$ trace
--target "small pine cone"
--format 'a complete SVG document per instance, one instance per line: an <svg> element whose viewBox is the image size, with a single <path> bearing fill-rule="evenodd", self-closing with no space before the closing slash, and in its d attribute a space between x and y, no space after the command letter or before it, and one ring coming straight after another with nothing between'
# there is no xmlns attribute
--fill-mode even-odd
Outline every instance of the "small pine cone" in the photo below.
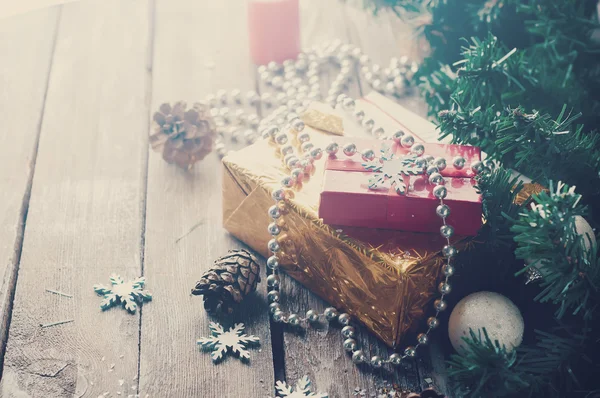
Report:
<svg viewBox="0 0 600 398"><path fill-rule="evenodd" d="M150 136L150 144L155 151L162 152L163 159L169 163L174 163L185 169L189 169L197 162L203 159L212 149L216 135L216 125L210 114L207 106L198 102L190 109L186 110L187 104L181 100L172 106L167 103L162 104L153 116L153 132Z"/></svg>
<svg viewBox="0 0 600 398"><path fill-rule="evenodd" d="M197 283L194 289L192 289L192 295L204 295L204 307L210 313L232 313L235 305L239 304L245 297L256 290L257 285L260 281L260 268L256 258L248 251L242 249L240 250L232 250L226 255L215 261L215 265L202 275L201 279Z"/></svg>
<svg viewBox="0 0 600 398"><path fill-rule="evenodd" d="M423 390L420 394L416 393L411 393L405 398L445 398L445 396L441 394L438 394L434 389L430 388Z"/></svg>

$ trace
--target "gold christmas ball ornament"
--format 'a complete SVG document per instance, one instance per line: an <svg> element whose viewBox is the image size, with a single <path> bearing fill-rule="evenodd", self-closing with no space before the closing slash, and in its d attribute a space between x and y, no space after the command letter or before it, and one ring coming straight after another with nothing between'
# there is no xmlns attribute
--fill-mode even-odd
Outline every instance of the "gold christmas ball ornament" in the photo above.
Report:
<svg viewBox="0 0 600 398"><path fill-rule="evenodd" d="M450 341L457 352L464 352L465 343L462 337L470 337L470 328L477 334L480 329L485 328L492 341L498 340L500 344L505 346L509 351L519 346L522 342L524 330L524 321L519 309L515 304L503 295L493 292L482 291L472 294L462 299L455 307L450 316L448 329Z"/></svg>

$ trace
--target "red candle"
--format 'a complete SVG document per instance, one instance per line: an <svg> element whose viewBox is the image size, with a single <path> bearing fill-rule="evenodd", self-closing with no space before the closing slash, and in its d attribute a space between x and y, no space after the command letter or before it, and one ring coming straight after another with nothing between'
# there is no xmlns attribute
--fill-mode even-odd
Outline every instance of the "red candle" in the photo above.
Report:
<svg viewBox="0 0 600 398"><path fill-rule="evenodd" d="M272 61L280 63L287 59L295 59L300 51L299 4L299 0L249 0L248 9L249 45L251 57L255 64L266 64Z"/></svg>

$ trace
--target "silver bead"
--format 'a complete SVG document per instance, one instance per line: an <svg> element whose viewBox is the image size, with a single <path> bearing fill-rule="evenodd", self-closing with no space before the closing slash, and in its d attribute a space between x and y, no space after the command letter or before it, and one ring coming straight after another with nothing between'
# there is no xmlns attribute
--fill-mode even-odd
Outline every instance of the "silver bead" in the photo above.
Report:
<svg viewBox="0 0 600 398"><path fill-rule="evenodd" d="M312 161L309 159L302 159L299 163L299 165L303 170L305 174L309 174L312 171L313 167Z"/></svg>
<svg viewBox="0 0 600 398"><path fill-rule="evenodd" d="M474 173L477 174L481 173L484 169L485 167L482 161L476 161L471 164L471 168Z"/></svg>
<svg viewBox="0 0 600 398"><path fill-rule="evenodd" d="M349 98L345 98L342 103L344 109L349 110L353 110L355 106L355 102L353 99Z"/></svg>
<svg viewBox="0 0 600 398"><path fill-rule="evenodd" d="M305 129L305 124L300 118L296 119L291 122L291 126L294 130L299 132Z"/></svg>
<svg viewBox="0 0 600 398"><path fill-rule="evenodd" d="M319 316L317 312L313 310L308 310L306 313L306 318L307 318L309 322L316 322L319 320Z"/></svg>
<svg viewBox="0 0 600 398"><path fill-rule="evenodd" d="M277 310L272 314L272 318L274 322L284 322L285 320L285 315L282 310Z"/></svg>
<svg viewBox="0 0 600 398"><path fill-rule="evenodd" d="M305 132L298 134L297 138L300 143L304 143L310 141L310 137L309 133Z"/></svg>
<svg viewBox="0 0 600 398"><path fill-rule="evenodd" d="M350 315L346 313L343 313L338 316L338 322L343 325L347 325L349 324L351 320L351 316Z"/></svg>
<svg viewBox="0 0 600 398"><path fill-rule="evenodd" d="M285 191L282 189L278 189L272 192L272 198L276 201L280 201L285 199L286 197Z"/></svg>
<svg viewBox="0 0 600 398"><path fill-rule="evenodd" d="M369 118L368 119L364 119L362 122L362 124L366 131L370 132L373 129L375 122L373 119Z"/></svg>
<svg viewBox="0 0 600 398"><path fill-rule="evenodd" d="M277 311L279 311L281 310L281 306L280 306L279 302L274 302L269 305L269 311L272 315L273 314Z"/></svg>
<svg viewBox="0 0 600 398"><path fill-rule="evenodd" d="M385 134L385 130L381 127L376 127L378 128L374 128L371 133L375 138L379 138L383 136Z"/></svg>
<svg viewBox="0 0 600 398"><path fill-rule="evenodd" d="M400 143L401 143L402 138L404 137L405 133L403 130L397 130L392 136L392 138L395 142Z"/></svg>
<svg viewBox="0 0 600 398"><path fill-rule="evenodd" d="M217 100L223 105L227 104L227 94L226 90L221 90L223 89L219 90L218 90L216 94Z"/></svg>
<svg viewBox="0 0 600 398"><path fill-rule="evenodd" d="M436 209L436 213L439 217L444 218L448 217L450 214L450 209L448 205L444 204L439 204Z"/></svg>
<svg viewBox="0 0 600 398"><path fill-rule="evenodd" d="M269 136L274 138L280 131L280 129L276 126L273 125L268 127L265 130L265 134L268 134Z"/></svg>
<svg viewBox="0 0 600 398"><path fill-rule="evenodd" d="M268 243L268 248L271 252L275 253L279 251L280 250L280 246L276 239L271 239Z"/></svg>
<svg viewBox="0 0 600 398"><path fill-rule="evenodd" d="M280 150L283 156L285 156L293 153L294 149L292 145L284 145L286 146L282 146Z"/></svg>
<svg viewBox="0 0 600 398"><path fill-rule="evenodd" d="M437 185L439 186L434 187L433 192L434 196L439 199L442 199L446 198L447 194L447 189L446 187L442 185Z"/></svg>
<svg viewBox="0 0 600 398"><path fill-rule="evenodd" d="M466 162L464 158L461 156L457 156L453 158L453 165L455 169L460 170L464 168Z"/></svg>
<svg viewBox="0 0 600 398"><path fill-rule="evenodd" d="M244 131L243 135L245 140L248 144L252 144L255 140L256 139L256 135L254 130L249 129L249 130Z"/></svg>
<svg viewBox="0 0 600 398"><path fill-rule="evenodd" d="M382 358L378 356L374 356L370 359L370 363L373 368L380 368L383 364Z"/></svg>
<svg viewBox="0 0 600 398"><path fill-rule="evenodd" d="M260 101L267 107L271 107L273 104L273 99L270 93L266 92L267 93L262 93L260 96Z"/></svg>
<svg viewBox="0 0 600 398"><path fill-rule="evenodd" d="M445 238L449 238L452 237L454 233L454 229L452 226L448 225L443 225L440 227L440 231L441 235Z"/></svg>
<svg viewBox="0 0 600 398"><path fill-rule="evenodd" d="M371 82L372 87L374 90L379 92L383 91L383 85L380 79L376 78Z"/></svg>
<svg viewBox="0 0 600 398"><path fill-rule="evenodd" d="M271 81L271 85L277 89L281 89L284 81L282 76L276 75L278 76L274 76Z"/></svg>
<svg viewBox="0 0 600 398"><path fill-rule="evenodd" d="M250 114L247 119L247 122L251 128L255 129L258 127L260 120L260 118L255 114Z"/></svg>
<svg viewBox="0 0 600 398"><path fill-rule="evenodd" d="M443 253L444 257L449 258L456 256L457 252L457 249L453 246L449 245L445 245L442 250L442 255Z"/></svg>
<svg viewBox="0 0 600 398"><path fill-rule="evenodd" d="M359 121L361 121L363 120L365 116L365 112L362 110L356 110L354 114L355 118Z"/></svg>
<svg viewBox="0 0 600 398"><path fill-rule="evenodd" d="M312 159L317 160L321 159L323 154L323 152L321 148L314 148L310 151L310 155Z"/></svg>
<svg viewBox="0 0 600 398"><path fill-rule="evenodd" d="M325 309L324 314L324 315L327 320L328 321L332 321L336 319L338 315L338 311L334 308L333 307L329 307Z"/></svg>
<svg viewBox="0 0 600 398"><path fill-rule="evenodd" d="M267 297L269 302L272 303L278 303L280 299L280 293L276 290L271 290L270 292L269 290Z"/></svg>
<svg viewBox="0 0 600 398"><path fill-rule="evenodd" d="M288 137L286 133L280 133L275 137L275 142L276 140L277 144L282 145L286 144L288 141Z"/></svg>
<svg viewBox="0 0 600 398"><path fill-rule="evenodd" d="M358 350L353 352L352 359L353 363L358 364L364 363L366 361L366 357L363 351L362 350Z"/></svg>
<svg viewBox="0 0 600 398"><path fill-rule="evenodd" d="M394 353L390 355L389 359L391 364L395 366L399 366L401 364L402 358L399 354L395 353Z"/></svg>
<svg viewBox="0 0 600 398"><path fill-rule="evenodd" d="M448 264L445 264L442 268L442 273L446 276L451 276L454 274L455 270L455 269L452 265Z"/></svg>
<svg viewBox="0 0 600 398"><path fill-rule="evenodd" d="M434 302L434 308L438 311L440 312L446 310L447 306L447 302L441 299L436 299Z"/></svg>
<svg viewBox="0 0 600 398"><path fill-rule="evenodd" d="M417 337L417 339L418 343L422 345L426 345L429 341L428 335L425 333L420 333Z"/></svg>
<svg viewBox="0 0 600 398"><path fill-rule="evenodd" d="M298 315L296 314L290 314L287 320L288 323L293 326L298 326L300 323L300 319Z"/></svg>
<svg viewBox="0 0 600 398"><path fill-rule="evenodd" d="M296 182L294 178L291 176L287 176L283 178L281 182L282 186L289 188L290 188L294 186Z"/></svg>
<svg viewBox="0 0 600 398"><path fill-rule="evenodd" d="M280 69L280 65L273 61L272 61L267 64L267 69L272 72L278 72Z"/></svg>
<svg viewBox="0 0 600 398"><path fill-rule="evenodd" d="M343 151L346 156L352 156L357 152L357 148L355 144L353 143L348 143L343 147Z"/></svg>
<svg viewBox="0 0 600 398"><path fill-rule="evenodd" d="M281 231L279 227L276 223L270 223L268 226L268 231L271 236L275 236L279 235Z"/></svg>
<svg viewBox="0 0 600 398"><path fill-rule="evenodd" d="M440 293L445 295L450 293L451 291L451 286L449 283L445 282L441 282L438 286L438 290Z"/></svg>
<svg viewBox="0 0 600 398"><path fill-rule="evenodd" d="M409 346L404 350L404 354L408 357L414 357L416 354L416 350L414 347L410 346Z"/></svg>
<svg viewBox="0 0 600 398"><path fill-rule="evenodd" d="M279 261L277 256L273 255L274 256L270 256L267 261L267 266L271 269L277 269L279 266Z"/></svg>
<svg viewBox="0 0 600 398"><path fill-rule="evenodd" d="M430 166L434 167L433 164L433 163L435 159L432 155L425 155L424 158Z"/></svg>
<svg viewBox="0 0 600 398"><path fill-rule="evenodd" d="M268 211L269 216L273 219L278 219L281 215L280 211L277 205L274 205L270 207Z"/></svg>
<svg viewBox="0 0 600 398"><path fill-rule="evenodd" d="M344 340L343 345L344 350L348 352L352 352L356 349L357 345L357 341L351 338L347 338L349 339Z"/></svg>
<svg viewBox="0 0 600 398"><path fill-rule="evenodd" d="M248 91L246 95L246 98L248 105L252 106L256 106L258 103L260 99L259 95L254 91Z"/></svg>
<svg viewBox="0 0 600 398"><path fill-rule="evenodd" d="M312 150L314 146L314 144L310 142L304 142L301 146L301 150L303 153L310 152L310 150Z"/></svg>
<svg viewBox="0 0 600 398"><path fill-rule="evenodd" d="M445 159L441 157L436 157L433 163L440 171L443 171L446 167L446 161Z"/></svg>
<svg viewBox="0 0 600 398"><path fill-rule="evenodd" d="M280 284L280 280L278 276L274 274L267 276L267 283L268 287L275 289L279 288Z"/></svg>
<svg viewBox="0 0 600 398"><path fill-rule="evenodd" d="M235 89L231 91L230 96L232 100L235 104L241 104L241 92L239 89Z"/></svg>
<svg viewBox="0 0 600 398"><path fill-rule="evenodd" d="M205 97L205 99L206 103L210 106L213 107L217 105L217 100L215 96L211 94L210 94Z"/></svg>
<svg viewBox="0 0 600 398"><path fill-rule="evenodd" d="M374 151L371 149L367 149L362 152L362 159L367 162L367 161L371 161L375 159L376 156Z"/></svg>
<svg viewBox="0 0 600 398"><path fill-rule="evenodd" d="M396 92L396 88L393 82L387 82L384 87L384 90L386 94L390 95L394 95Z"/></svg>
<svg viewBox="0 0 600 398"><path fill-rule="evenodd" d="M295 156L291 156L286 162L287 167L290 169L292 169L298 166L298 163L301 161Z"/></svg>
<svg viewBox="0 0 600 398"><path fill-rule="evenodd" d="M402 95L404 92L406 88L406 83L404 78L400 76L396 76L393 81L394 86L396 90L397 94Z"/></svg>
<svg viewBox="0 0 600 398"><path fill-rule="evenodd" d="M415 165L419 168L423 170L425 169L427 165L427 160L422 157L417 157L417 158L415 161Z"/></svg>
<svg viewBox="0 0 600 398"><path fill-rule="evenodd" d="M401 144L403 147L410 148L414 143L414 137L411 135L405 135L401 140Z"/></svg>
<svg viewBox="0 0 600 398"><path fill-rule="evenodd" d="M418 156L420 156L424 154L425 150L425 148L423 144L418 143L418 144L413 145L411 149L411 153L415 154Z"/></svg>
<svg viewBox="0 0 600 398"><path fill-rule="evenodd" d="M429 317L427 320L427 324L430 329L434 329L438 327L439 325L439 320L435 317Z"/></svg>
<svg viewBox="0 0 600 398"><path fill-rule="evenodd" d="M442 175L439 173L434 173L429 176L429 182L434 185L440 185L444 183L444 179Z"/></svg>
<svg viewBox="0 0 600 398"><path fill-rule="evenodd" d="M332 156L336 155L339 149L339 145L337 143L333 142L326 146L325 151L331 156Z"/></svg>
<svg viewBox="0 0 600 398"><path fill-rule="evenodd" d="M366 65L370 64L371 61L369 56L367 55L361 55L359 59L359 63L362 65Z"/></svg>
<svg viewBox="0 0 600 398"><path fill-rule="evenodd" d="M355 331L354 327L350 326L344 326L341 332L344 337L349 338L353 338L355 335Z"/></svg>
<svg viewBox="0 0 600 398"><path fill-rule="evenodd" d="M297 182L301 182L302 181L304 177L304 173L303 169L299 168L296 168L292 170L290 174Z"/></svg>

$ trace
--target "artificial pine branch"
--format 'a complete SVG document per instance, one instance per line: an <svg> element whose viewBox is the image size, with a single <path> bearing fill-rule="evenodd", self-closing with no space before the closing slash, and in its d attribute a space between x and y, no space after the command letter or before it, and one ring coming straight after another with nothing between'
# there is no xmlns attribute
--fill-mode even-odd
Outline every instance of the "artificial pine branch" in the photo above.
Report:
<svg viewBox="0 0 600 398"><path fill-rule="evenodd" d="M575 226L576 216L586 216L586 207L579 204L581 196L575 193L574 188L558 182L556 190L551 182L549 192L543 191L535 196L530 209L523 209L517 219L513 219L514 224L511 229L518 247L515 253L518 258L531 261L526 268L535 267L543 276L540 281L541 291L535 299L541 302L551 302L558 304L557 317L561 318L568 312L582 315L584 319L591 319L600 302L600 266L597 255L597 245L594 237L578 235Z"/></svg>

